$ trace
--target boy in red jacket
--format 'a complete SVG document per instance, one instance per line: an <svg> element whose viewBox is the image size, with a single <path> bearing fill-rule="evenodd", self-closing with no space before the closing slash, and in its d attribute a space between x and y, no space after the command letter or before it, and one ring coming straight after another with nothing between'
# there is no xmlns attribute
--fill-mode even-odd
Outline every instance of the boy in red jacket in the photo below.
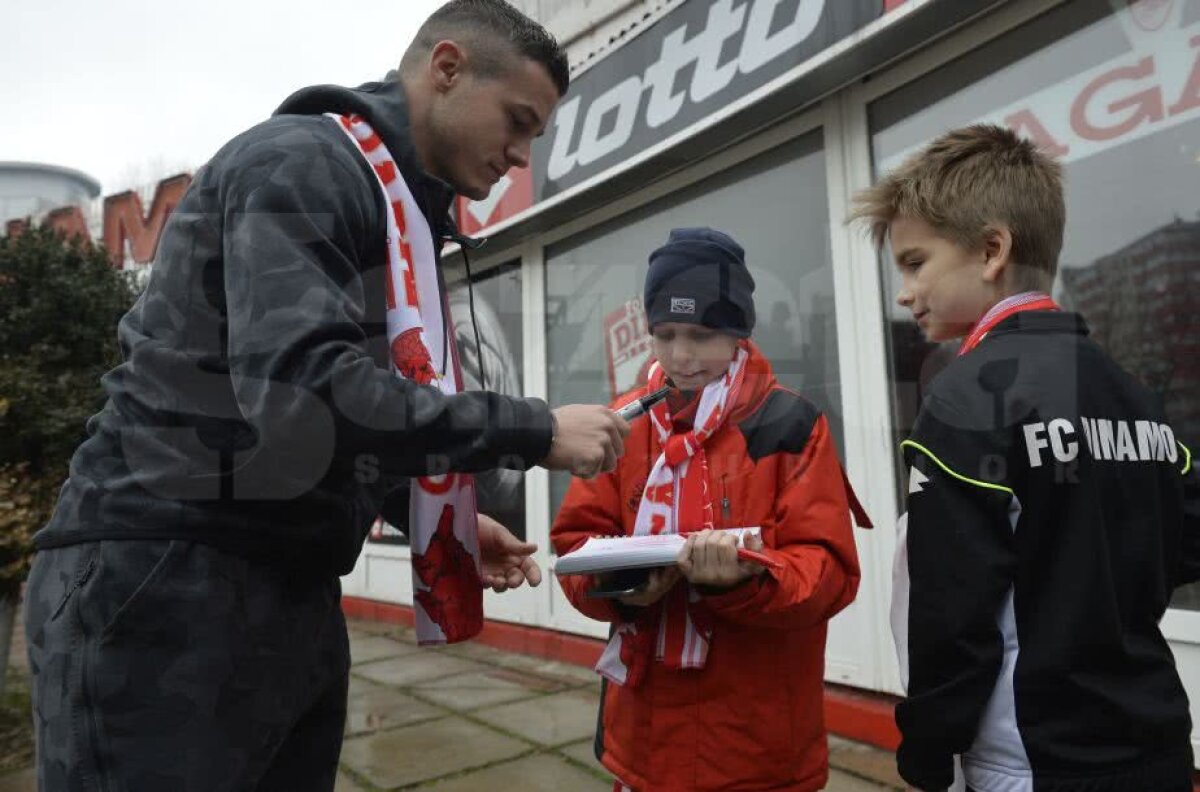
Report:
<svg viewBox="0 0 1200 792"><path fill-rule="evenodd" d="M550 535L560 556L592 537L678 532L688 537L675 566L655 570L639 592L616 599L589 599L585 593L600 582L591 576L561 577L561 585L575 607L592 618L613 623L612 639L596 669L605 677L597 745L600 760L629 790L661 792L744 789L807 792L824 788L829 774L822 702L826 623L854 599L860 575L843 475L826 419L810 402L778 385L767 360L749 338L754 325L753 284L740 246L726 234L708 229L677 229L650 258L644 299L656 357L647 386L619 400L621 405L668 384L672 394L634 424L618 469L591 480L573 480ZM736 539L716 528L761 527L761 539L748 538L745 545L779 563L774 569L738 559Z"/></svg>

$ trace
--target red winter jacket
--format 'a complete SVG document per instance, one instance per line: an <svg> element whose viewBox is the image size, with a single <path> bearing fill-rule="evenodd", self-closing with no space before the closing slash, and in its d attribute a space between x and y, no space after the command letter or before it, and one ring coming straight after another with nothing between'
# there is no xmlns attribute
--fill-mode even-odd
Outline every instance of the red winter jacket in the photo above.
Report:
<svg viewBox="0 0 1200 792"><path fill-rule="evenodd" d="M653 661L641 685L633 688L606 683L601 706L601 763L637 792L768 790L803 792L823 789L829 776L822 702L826 622L855 598L860 575L844 480L825 416L802 397L778 385L767 361L751 343L749 365L739 398L724 425L706 443L716 527L762 526L766 551L784 566L730 592L705 598L716 618L705 669L672 671ZM557 554L565 554L593 535L632 535L643 486L661 449L648 420L636 420L617 471L589 481L573 479L550 534ZM612 622L636 612L608 600L584 598L593 581L588 575L559 578L565 593L577 609L595 619Z"/></svg>

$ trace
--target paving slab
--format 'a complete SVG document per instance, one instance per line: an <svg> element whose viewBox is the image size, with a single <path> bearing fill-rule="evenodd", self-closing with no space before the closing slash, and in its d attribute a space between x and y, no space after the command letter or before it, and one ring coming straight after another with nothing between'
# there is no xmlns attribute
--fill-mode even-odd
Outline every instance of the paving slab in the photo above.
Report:
<svg viewBox="0 0 1200 792"><path fill-rule="evenodd" d="M501 661L504 666L529 673L563 681L573 685L594 687L598 692L600 685L600 677L592 668L523 655L503 655Z"/></svg>
<svg viewBox="0 0 1200 792"><path fill-rule="evenodd" d="M366 789L354 781L350 776L343 772L339 772L335 783L334 792L367 792Z"/></svg>
<svg viewBox="0 0 1200 792"><path fill-rule="evenodd" d="M356 620L347 619L347 630L350 635L385 635L397 628L394 625L383 622Z"/></svg>
<svg viewBox="0 0 1200 792"><path fill-rule="evenodd" d="M345 734L355 735L394 728L446 716L445 712L439 708L417 699L401 691L355 678L351 678Z"/></svg>
<svg viewBox="0 0 1200 792"><path fill-rule="evenodd" d="M555 756L546 754L538 754L502 764L495 765L425 787L433 792L482 792L491 790L521 792L612 792L612 782L601 780Z"/></svg>
<svg viewBox="0 0 1200 792"><path fill-rule="evenodd" d="M830 735L828 739L829 743L829 759L831 767L868 780L887 788L906 789L905 783L898 773L894 754L880 750L876 747Z"/></svg>
<svg viewBox="0 0 1200 792"><path fill-rule="evenodd" d="M831 769L829 781L824 792L891 792L895 789L904 788L878 784L835 769ZM609 776L608 770L601 765L594 755L592 741L589 740L559 748L558 751L604 775ZM607 781L604 788L611 789L612 781Z"/></svg>
<svg viewBox="0 0 1200 792"><path fill-rule="evenodd" d="M36 771L33 769L28 769L0 776L0 792L37 792L37 782Z"/></svg>
<svg viewBox="0 0 1200 792"><path fill-rule="evenodd" d="M560 756L607 776L592 754L592 739L598 702L596 676L590 669L502 651L472 643L418 650L412 629L383 623L350 622L353 662L346 738L335 792L376 792L415 785L444 792L474 792L501 791L608 792L612 785ZM830 736L831 776L825 792L892 792L904 789L890 752ZM470 714L526 739L558 748L541 753L522 740L448 713L443 707L473 707L472 696L478 694L481 708ZM31 768L0 776L0 792L36 792L36 772ZM496 691L516 695L515 685L532 697L513 701L487 699ZM15 645L9 673L20 673L19 653ZM398 687L408 687L438 705L421 701ZM543 691L566 686L562 691L547 694Z"/></svg>
<svg viewBox="0 0 1200 792"><path fill-rule="evenodd" d="M579 741L594 734L599 701L598 696L590 691L574 690L515 703L476 711L471 716L545 746L554 746Z"/></svg>
<svg viewBox="0 0 1200 792"><path fill-rule="evenodd" d="M423 650L412 644L404 643L385 636L367 635L350 635L350 646L351 664L356 665L388 658L416 653Z"/></svg>
<svg viewBox="0 0 1200 792"><path fill-rule="evenodd" d="M558 751L574 760L583 764L598 772L607 773L609 772L599 761L595 756L594 749L594 740L590 738L586 740L559 748Z"/></svg>
<svg viewBox="0 0 1200 792"><path fill-rule="evenodd" d="M386 789L423 782L517 757L530 750L530 745L456 716L439 720L347 740L342 749L342 763L377 787Z"/></svg>
<svg viewBox="0 0 1200 792"><path fill-rule="evenodd" d="M599 677L592 668L570 663L566 663L535 656L501 650L473 641L441 646L438 650L455 656L510 668L559 679L565 682L582 684L599 683Z"/></svg>
<svg viewBox="0 0 1200 792"><path fill-rule="evenodd" d="M891 792L895 789L904 789L904 787L895 787L883 785L854 776L836 769L831 769L829 781L824 792Z"/></svg>
<svg viewBox="0 0 1200 792"><path fill-rule="evenodd" d="M383 636L406 643L416 645L415 632L412 628L384 622L380 622L360 620L347 620L348 633L353 634Z"/></svg>
<svg viewBox="0 0 1200 792"><path fill-rule="evenodd" d="M415 646L417 643L416 633L414 628L394 625L386 635L391 638L398 641L411 644Z"/></svg>
<svg viewBox="0 0 1200 792"><path fill-rule="evenodd" d="M482 668L481 664L450 656L437 652L422 652L405 655L394 659L382 660L353 667L353 674L377 683L398 687L404 687L448 676L478 671Z"/></svg>
<svg viewBox="0 0 1200 792"><path fill-rule="evenodd" d="M467 711L498 704L522 700L563 689L565 685L554 680L529 675L505 668L495 668L473 673L463 674L414 685L409 690L425 699L457 711Z"/></svg>

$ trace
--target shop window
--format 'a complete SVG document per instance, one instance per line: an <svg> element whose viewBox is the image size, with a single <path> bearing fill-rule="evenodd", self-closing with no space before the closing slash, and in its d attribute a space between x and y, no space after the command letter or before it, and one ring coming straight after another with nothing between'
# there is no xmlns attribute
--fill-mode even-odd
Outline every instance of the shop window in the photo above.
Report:
<svg viewBox="0 0 1200 792"><path fill-rule="evenodd" d="M466 281L449 284L449 301L466 389L480 389L484 383L488 390L514 396L523 396L522 283L520 261L512 261L475 276L472 283L474 292L474 314L482 347L482 356L477 348ZM526 536L524 481L522 472L510 470L492 470L475 475L479 511L495 518L521 539ZM403 526L392 526L378 523L371 532L370 541L388 543L407 544Z"/></svg>
<svg viewBox="0 0 1200 792"><path fill-rule="evenodd" d="M876 173L885 172L926 141L949 128L979 121L1004 123L1048 147L1064 165L1068 221L1054 297L1085 316L1095 340L1159 397L1178 438L1194 450L1200 447L1200 195L1200 0L1106 3L1073 1L874 102L869 110ZM923 387L953 354L953 349L932 347L922 340L907 311L890 302L899 287L894 267L883 261L881 271L887 296L896 425L899 437L909 434ZM1200 611L1200 585L1178 591L1173 606Z"/></svg>
<svg viewBox="0 0 1200 792"><path fill-rule="evenodd" d="M835 437L841 441L841 406L824 157L820 132L814 132L672 195L546 249L547 315L546 336L551 404L607 403L644 380L651 349L640 298L650 252L663 243L673 227L711 226L731 234L746 250L748 266L756 281L755 301L757 320L754 337L772 363L778 380L803 394L829 416ZM551 482L551 513L556 512L570 480L566 474L553 474Z"/></svg>

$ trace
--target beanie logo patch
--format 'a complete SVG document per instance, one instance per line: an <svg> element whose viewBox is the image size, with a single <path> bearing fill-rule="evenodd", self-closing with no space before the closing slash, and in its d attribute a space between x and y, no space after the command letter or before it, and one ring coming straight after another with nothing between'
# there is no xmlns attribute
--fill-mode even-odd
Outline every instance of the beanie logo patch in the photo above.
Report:
<svg viewBox="0 0 1200 792"><path fill-rule="evenodd" d="M670 312L673 314L696 314L696 299L688 298L671 297Z"/></svg>

